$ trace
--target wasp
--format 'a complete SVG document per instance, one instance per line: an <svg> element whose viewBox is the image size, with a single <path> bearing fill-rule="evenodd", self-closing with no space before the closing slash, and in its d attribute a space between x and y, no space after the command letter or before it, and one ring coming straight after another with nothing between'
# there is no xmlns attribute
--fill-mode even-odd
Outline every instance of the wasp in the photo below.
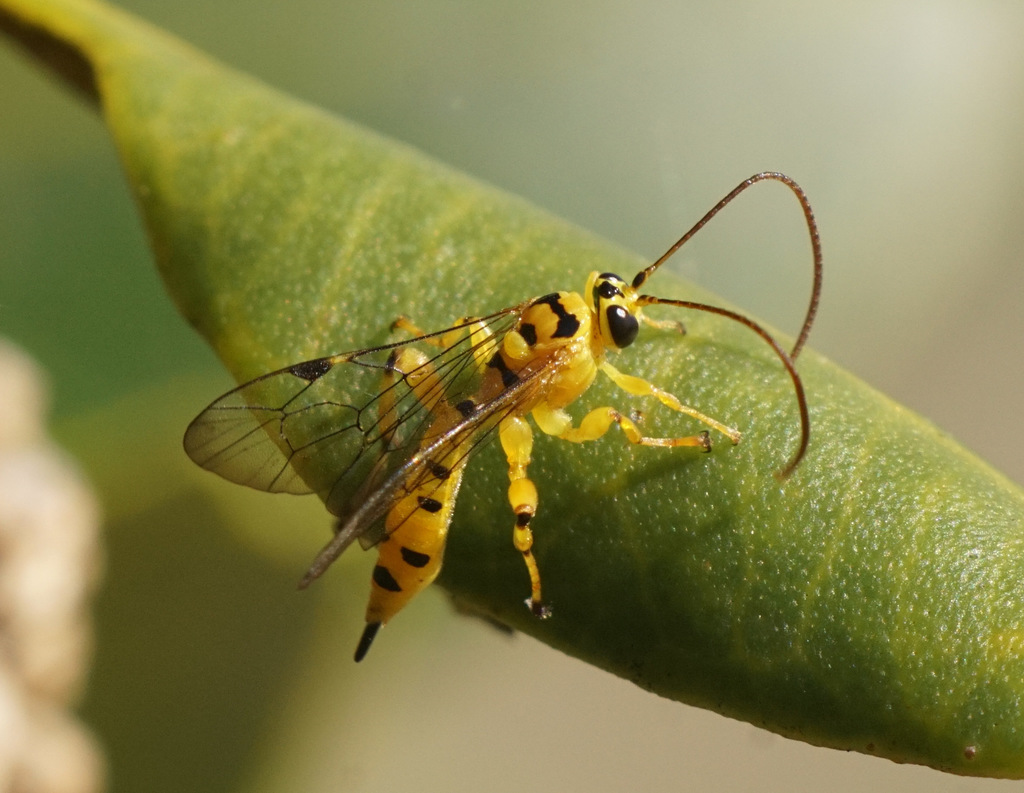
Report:
<svg viewBox="0 0 1024 793"><path fill-rule="evenodd" d="M214 400L187 428L183 447L194 462L230 481L265 491L318 495L337 520L334 535L317 556L299 586L306 587L355 541L378 550L363 633L354 655L357 662L365 656L380 628L438 576L462 475L473 452L497 436L507 459L514 546L524 559L530 583L529 609L540 619L549 616L533 546L532 528L539 504L538 489L528 474L534 437L528 415L542 433L576 443L597 440L616 424L631 444L711 450L709 428L738 444L740 432L685 404L663 388L613 367L607 356L631 346L643 325L682 329L682 324L647 318L643 308L656 304L709 312L743 324L770 345L790 377L799 408L801 431L798 448L777 475L785 477L796 468L808 448L810 425L806 396L794 363L810 331L821 293L822 253L815 218L803 189L785 174L764 171L740 183L656 261L628 281L612 273L591 273L582 292L553 292L481 317L466 317L447 329L427 334L403 316L394 325L411 336L405 341L305 361L259 377ZM810 234L814 260L813 294L800 334L789 353L757 322L724 307L640 293L649 277L726 205L750 186L767 179L785 183L800 201ZM566 408L582 396L600 372L629 395L652 398L708 427L699 433L677 437L647 437L634 419L611 406L594 407L575 425Z"/></svg>

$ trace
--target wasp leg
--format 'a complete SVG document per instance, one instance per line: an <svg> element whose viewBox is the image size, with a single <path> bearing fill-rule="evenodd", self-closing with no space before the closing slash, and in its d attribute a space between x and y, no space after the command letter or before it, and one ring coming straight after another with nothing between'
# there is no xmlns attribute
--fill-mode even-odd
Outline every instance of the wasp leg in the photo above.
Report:
<svg viewBox="0 0 1024 793"><path fill-rule="evenodd" d="M420 350L409 347L403 347L392 352L387 362L385 372L382 378L382 387L378 413L384 432L393 427L397 416L395 402L397 394L396 386L401 379L410 387L416 399L429 411L433 411L437 403L444 395L444 385L427 355Z"/></svg>
<svg viewBox="0 0 1024 793"><path fill-rule="evenodd" d="M493 355L494 337L490 328L476 317L468 316L459 319L451 329L441 334L428 334L416 325L409 317L402 315L392 324L392 328L410 333L413 337L443 349L449 348L467 336L473 352L474 360L478 368L482 370Z"/></svg>
<svg viewBox="0 0 1024 793"><path fill-rule="evenodd" d="M444 392L443 384L429 357L424 352L408 347L402 347L394 351L388 361L383 386L386 393L394 390L390 388L397 382L394 377L395 372L411 386L417 399L429 410L433 411ZM429 334L416 325L408 316L401 315L392 324L392 329L405 331L424 343L446 350L467 338L477 368L483 370L494 353L494 335L488 326L477 318L469 316L461 318L454 326L442 333ZM381 411L393 409L393 405L381 399Z"/></svg>
<svg viewBox="0 0 1024 793"><path fill-rule="evenodd" d="M409 334L415 338L422 338L428 335L427 332L422 329L417 325L406 315L400 315L391 325L391 330L401 330ZM425 339L426 342L431 343L437 346L441 346L440 337L432 338Z"/></svg>
<svg viewBox="0 0 1024 793"><path fill-rule="evenodd" d="M581 421L578 427L573 426L571 417L566 411L541 404L536 407L532 414L539 427L546 433L571 442L580 443L595 440L605 435L613 423L618 424L630 442L638 445L664 447L699 447L706 451L710 451L711 445L709 434L705 431L693 436L669 438L654 438L643 435L634 421L611 407L599 407L588 412Z"/></svg>
<svg viewBox="0 0 1024 793"><path fill-rule="evenodd" d="M650 318L644 314L640 314L640 319L644 324L657 329L675 331L682 335L686 334L685 324L677 320L662 320Z"/></svg>
<svg viewBox="0 0 1024 793"><path fill-rule="evenodd" d="M620 388L628 393L639 396L653 396L668 407L691 417L727 436L733 444L738 443L742 434L736 429L727 426L691 407L684 405L672 394L636 376L624 374L605 361L600 366L601 370ZM646 445L690 445L688 444L666 444L659 443Z"/></svg>
<svg viewBox="0 0 1024 793"><path fill-rule="evenodd" d="M531 597L525 601L535 616L542 618L550 617L550 609L542 601L540 572L532 552L533 536L529 525L538 508L538 494L536 486L526 473L531 457L533 441L533 434L527 421L521 417L510 416L501 422L499 428L499 438L508 460L510 485L508 491L508 500L515 514L514 545L523 556L531 582Z"/></svg>

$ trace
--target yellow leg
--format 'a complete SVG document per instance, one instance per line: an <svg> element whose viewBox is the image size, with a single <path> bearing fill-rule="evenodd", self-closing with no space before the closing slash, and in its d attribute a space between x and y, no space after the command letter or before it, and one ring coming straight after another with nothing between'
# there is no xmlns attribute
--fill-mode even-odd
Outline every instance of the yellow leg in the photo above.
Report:
<svg viewBox="0 0 1024 793"><path fill-rule="evenodd" d="M402 315L392 324L392 329L409 332L413 337L445 350L466 337L471 347L476 364L480 369L484 368L495 352L494 337L489 327L475 317L467 316L458 320L452 328L446 332L430 336L413 322L409 317Z"/></svg>
<svg viewBox="0 0 1024 793"><path fill-rule="evenodd" d="M568 413L560 409L554 409L543 404L535 408L532 415L541 429L546 433L571 442L580 443L595 440L603 436L614 422L619 425L630 442L639 445L663 447L699 447L706 451L710 451L711 445L708 433L704 431L696 435L672 438L656 438L645 436L641 433L635 422L612 407L601 407L593 409L583 418L578 427L572 426L572 420Z"/></svg>
<svg viewBox="0 0 1024 793"><path fill-rule="evenodd" d="M428 333L415 324L407 315L400 315L392 324L392 330L400 330L408 333L415 338L423 338L424 342L439 346L445 346L442 341L444 334L427 338ZM461 325L464 320L455 325Z"/></svg>
<svg viewBox="0 0 1024 793"><path fill-rule="evenodd" d="M416 399L432 412L436 410L438 403L445 395L444 372L437 369L434 364L438 359L430 357L421 350L407 345L395 348L388 362L388 370L385 374L379 413L393 413L395 398L394 386L397 381L396 375L404 380L413 391ZM443 349L468 341L476 366L482 370L494 354L493 334L487 326L474 317L464 317L446 332L429 335L404 315L397 318L392 325L392 329L405 331L424 343Z"/></svg>
<svg viewBox="0 0 1024 793"><path fill-rule="evenodd" d="M514 545L523 556L531 582L531 597L525 601L535 616L542 618L550 617L550 610L542 601L540 572L532 552L533 538L530 523L538 508L538 495L536 486L526 474L531 457L533 440L532 432L525 418L511 416L502 421L499 427L499 437L508 461L510 485L508 491L508 499L516 517L514 529Z"/></svg>
<svg viewBox="0 0 1024 793"><path fill-rule="evenodd" d="M638 377L621 373L605 360L600 366L601 370L619 387L628 393L640 396L654 396L661 402L672 409L694 418L728 437L734 445L740 441L741 433L737 430L727 426L691 407L684 405L672 394ZM690 445L688 444L659 444L644 444L647 445Z"/></svg>
<svg viewBox="0 0 1024 793"><path fill-rule="evenodd" d="M379 410L380 415L394 416L397 383L400 378L408 385L417 400L428 410L433 410L436 404L444 395L443 383L427 355L420 350L408 346L397 349L389 359L384 375Z"/></svg>
<svg viewBox="0 0 1024 793"><path fill-rule="evenodd" d="M681 321L675 320L663 320L653 319L641 313L640 318L645 324L651 327L662 330L669 330L676 331L682 335L685 335L686 331L685 325Z"/></svg>

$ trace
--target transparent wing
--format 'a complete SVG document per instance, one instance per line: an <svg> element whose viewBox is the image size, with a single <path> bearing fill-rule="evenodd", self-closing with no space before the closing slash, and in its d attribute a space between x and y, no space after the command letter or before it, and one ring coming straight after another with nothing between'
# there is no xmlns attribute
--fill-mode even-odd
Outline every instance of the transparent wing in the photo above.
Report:
<svg viewBox="0 0 1024 793"><path fill-rule="evenodd" d="M491 358L527 303L480 319L491 334L458 333L458 340L441 350L432 342L460 326L403 342L306 361L256 378L218 398L191 423L184 436L184 449L195 463L233 482L269 492L318 493L335 514L361 497L368 497L400 469L407 468L421 445L432 416L426 405L439 398L454 406L478 392L482 375L477 361ZM416 344L429 361L414 371L399 372L393 362L402 348ZM480 424L479 416L462 429L445 428L446 438L429 439L429 444L463 442ZM414 394L412 383L429 366L435 371L438 394Z"/></svg>
<svg viewBox="0 0 1024 793"><path fill-rule="evenodd" d="M443 485L432 466L433 461L444 460L446 469L450 471L461 468L476 449L493 437L502 419L514 413L530 400L542 383L546 365L531 365L519 373L519 379L513 384L503 388L493 397L480 403L480 407L472 414L453 424L441 433L424 438L414 454L406 459L385 478L375 483L372 489L361 488L359 497L352 499L348 508L336 513L341 515L335 536L318 554L299 585L304 588L321 575L356 538L365 550L381 541L387 535L379 519L396 499L413 492L430 495L420 488L430 481L439 490Z"/></svg>

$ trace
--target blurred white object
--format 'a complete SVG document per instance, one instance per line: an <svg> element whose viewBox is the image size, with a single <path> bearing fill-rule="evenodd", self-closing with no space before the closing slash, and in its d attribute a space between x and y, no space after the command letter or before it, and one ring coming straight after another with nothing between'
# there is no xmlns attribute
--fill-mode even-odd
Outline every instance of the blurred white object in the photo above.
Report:
<svg viewBox="0 0 1024 793"><path fill-rule="evenodd" d="M100 572L99 512L95 498L73 463L46 436L44 422L48 401L44 378L35 364L19 349L0 339L0 493L0 793L94 793L104 786L104 763L92 735L76 719L71 709L84 683L91 654L90 599Z"/></svg>

